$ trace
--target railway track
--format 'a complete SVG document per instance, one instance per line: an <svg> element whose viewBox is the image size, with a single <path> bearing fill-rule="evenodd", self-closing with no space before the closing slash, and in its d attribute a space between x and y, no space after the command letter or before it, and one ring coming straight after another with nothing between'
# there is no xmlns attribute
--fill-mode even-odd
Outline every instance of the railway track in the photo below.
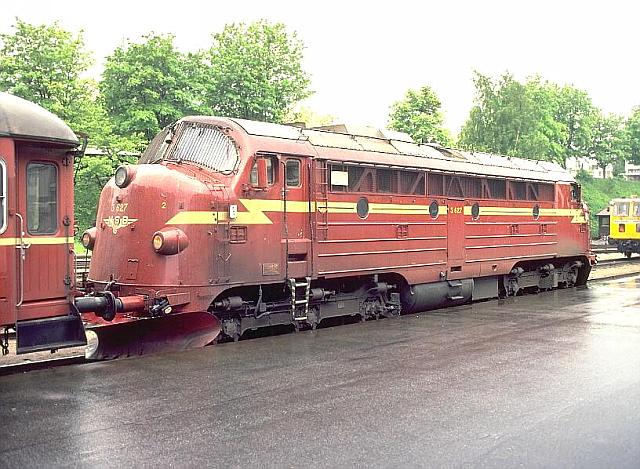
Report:
<svg viewBox="0 0 640 469"><path fill-rule="evenodd" d="M595 268L601 267L605 267L614 265L618 265L628 263L640 263L640 257L634 257L628 258L624 257L616 258L599 260Z"/></svg>
<svg viewBox="0 0 640 469"><path fill-rule="evenodd" d="M592 251L597 254L612 253L616 253L618 249L614 246L608 245L595 245L597 246L592 246Z"/></svg>

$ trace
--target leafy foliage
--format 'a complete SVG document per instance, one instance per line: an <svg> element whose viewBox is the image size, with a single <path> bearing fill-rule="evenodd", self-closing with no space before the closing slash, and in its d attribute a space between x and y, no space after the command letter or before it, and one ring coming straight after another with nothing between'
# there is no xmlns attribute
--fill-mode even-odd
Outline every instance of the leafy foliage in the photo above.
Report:
<svg viewBox="0 0 640 469"><path fill-rule="evenodd" d="M210 67L207 73L207 103L217 114L226 116L273 122L283 122L294 103L310 95L308 75L302 70L303 45L295 33L288 34L285 26L281 23L271 24L265 21L259 21L247 25L243 23L226 25L223 31L213 36L213 44L207 55L210 61Z"/></svg>
<svg viewBox="0 0 640 469"><path fill-rule="evenodd" d="M593 155L594 148L603 152L603 147L594 145L596 125L604 119L585 91L569 86L562 87L537 77L528 79L524 84L515 80L512 75L505 73L497 82L477 72L474 81L476 88L475 104L461 132L460 143L463 147L502 154L554 161L566 166L567 158Z"/></svg>
<svg viewBox="0 0 640 469"><path fill-rule="evenodd" d="M84 49L84 44L81 33L75 36L59 27L58 22L51 25L31 25L17 18L13 34L0 34L2 45L0 52L0 89L37 103L57 115L66 122L76 131L87 131L91 126L88 117L95 109L95 82L80 77L92 63L90 56Z"/></svg>
<svg viewBox="0 0 640 469"><path fill-rule="evenodd" d="M328 114L321 114L314 111L310 108L306 106L296 106L296 108L289 111L285 117L285 122L290 123L304 123L306 127L313 127L326 126L332 124L337 119L333 116Z"/></svg>
<svg viewBox="0 0 640 469"><path fill-rule="evenodd" d="M404 99L393 104L391 109L389 125L391 129L407 133L417 142L425 143L434 141L446 146L453 146L453 140L448 130L443 127L443 116L441 110L441 101L430 87L424 86L418 90L408 90Z"/></svg>
<svg viewBox="0 0 640 469"><path fill-rule="evenodd" d="M136 134L148 141L162 128L188 114L196 114L208 113L209 109L203 105L204 94L202 82L204 66L200 54L183 54L175 49L173 35L157 35L151 34L143 37L144 41L140 43L129 42L119 47L107 58L100 87L107 112L115 127L116 132L121 135Z"/></svg>
<svg viewBox="0 0 640 469"><path fill-rule="evenodd" d="M627 143L625 139L624 126L624 122L621 117L614 115L600 115L596 117L592 130L592 137L586 152L587 155L597 161L599 165L603 170L604 175L608 165L614 165L627 154Z"/></svg>
<svg viewBox="0 0 640 469"><path fill-rule="evenodd" d="M633 108L633 112L625 124L625 132L629 159L636 164L640 164L640 106Z"/></svg>

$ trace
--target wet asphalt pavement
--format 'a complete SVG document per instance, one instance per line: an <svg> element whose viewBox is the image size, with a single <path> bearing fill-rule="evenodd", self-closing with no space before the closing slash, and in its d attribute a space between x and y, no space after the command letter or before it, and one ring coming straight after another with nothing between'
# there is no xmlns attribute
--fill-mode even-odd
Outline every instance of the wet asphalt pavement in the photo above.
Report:
<svg viewBox="0 0 640 469"><path fill-rule="evenodd" d="M640 467L640 278L594 283L587 289L575 289L489 302L423 314L211 347L201 350L69 367L0 378L0 467L69 466L120 467L125 466L346 467L498 466L503 467Z"/></svg>

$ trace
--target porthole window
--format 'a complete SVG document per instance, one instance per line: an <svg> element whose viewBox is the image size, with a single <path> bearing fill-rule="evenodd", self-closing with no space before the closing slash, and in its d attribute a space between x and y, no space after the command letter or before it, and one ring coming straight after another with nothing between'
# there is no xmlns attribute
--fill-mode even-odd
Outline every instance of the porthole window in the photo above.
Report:
<svg viewBox="0 0 640 469"><path fill-rule="evenodd" d="M369 206L368 201L366 197L362 197L358 200L357 204L357 208L356 206L358 216L363 219L367 217L369 212Z"/></svg>
<svg viewBox="0 0 640 469"><path fill-rule="evenodd" d="M480 208L478 203L477 202L472 205L471 210L472 219L476 221L479 217L480 213Z"/></svg>
<svg viewBox="0 0 640 469"><path fill-rule="evenodd" d="M431 217L431 218L436 219L438 216L439 210L439 206L437 202L438 201L433 200L429 206L429 213Z"/></svg>
<svg viewBox="0 0 640 469"><path fill-rule="evenodd" d="M532 211L533 215L533 217L536 221L539 218L540 214L540 208L538 204L535 204Z"/></svg>

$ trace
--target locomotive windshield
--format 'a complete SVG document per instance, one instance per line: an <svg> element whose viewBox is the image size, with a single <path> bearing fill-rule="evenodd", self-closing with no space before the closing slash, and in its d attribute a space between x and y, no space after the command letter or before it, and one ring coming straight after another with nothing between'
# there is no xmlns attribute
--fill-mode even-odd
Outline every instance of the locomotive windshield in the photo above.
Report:
<svg viewBox="0 0 640 469"><path fill-rule="evenodd" d="M233 140L220 130L219 126L201 123L184 122L173 128L166 128L156 136L140 159L140 163L156 163L160 161L191 162L201 165L209 169L223 173L229 173L235 169L238 161L238 153L237 148Z"/></svg>

